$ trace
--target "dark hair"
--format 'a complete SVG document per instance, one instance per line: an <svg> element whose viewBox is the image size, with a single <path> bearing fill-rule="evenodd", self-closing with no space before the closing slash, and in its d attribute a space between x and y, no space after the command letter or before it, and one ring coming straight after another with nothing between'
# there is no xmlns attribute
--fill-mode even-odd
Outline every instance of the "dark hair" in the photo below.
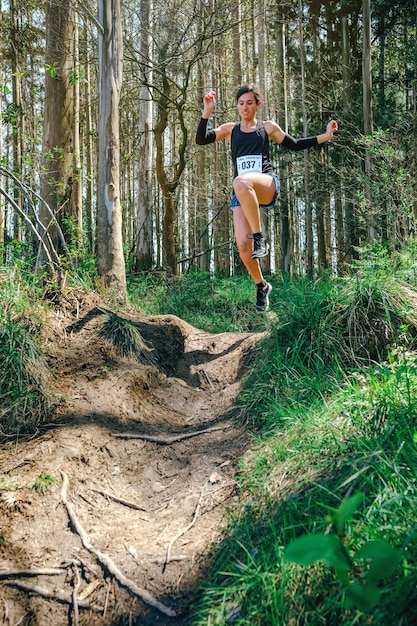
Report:
<svg viewBox="0 0 417 626"><path fill-rule="evenodd" d="M247 84L245 84L241 86L237 92L236 97L236 101L238 101L243 94L248 93L253 93L255 100L256 103L259 104L262 102L261 96L259 90L255 84L251 83Z"/></svg>

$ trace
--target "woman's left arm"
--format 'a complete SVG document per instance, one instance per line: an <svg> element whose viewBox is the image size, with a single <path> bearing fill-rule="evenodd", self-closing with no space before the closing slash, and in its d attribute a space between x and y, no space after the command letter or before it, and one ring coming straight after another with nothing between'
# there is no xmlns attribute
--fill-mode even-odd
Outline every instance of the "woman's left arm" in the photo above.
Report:
<svg viewBox="0 0 417 626"><path fill-rule="evenodd" d="M337 122L333 120L328 123L325 133L316 136L297 139L286 133L282 129L279 125L271 121L265 122L265 127L267 131L269 138L293 151L298 151L306 149L318 144L321 144L332 139L334 132L336 132L338 128Z"/></svg>

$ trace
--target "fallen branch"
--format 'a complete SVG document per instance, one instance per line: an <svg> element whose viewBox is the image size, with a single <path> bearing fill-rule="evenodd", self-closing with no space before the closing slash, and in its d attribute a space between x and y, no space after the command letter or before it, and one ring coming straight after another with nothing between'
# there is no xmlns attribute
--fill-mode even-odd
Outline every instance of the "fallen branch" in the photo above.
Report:
<svg viewBox="0 0 417 626"><path fill-rule="evenodd" d="M133 509L138 510L145 512L148 512L143 508L136 504L118 497L104 490L103 490L92 488L92 491L100 494L113 500L117 502Z"/></svg>
<svg viewBox="0 0 417 626"><path fill-rule="evenodd" d="M0 579L4 579L18 577L22 578L26 577L47 576L59 575L67 572L65 569L55 568L39 568L41 569L23 570L14 569L8 570L4 569L0 569Z"/></svg>
<svg viewBox="0 0 417 626"><path fill-rule="evenodd" d="M112 433L115 438L133 439L137 439L144 440L149 442L158 443L162 445L169 445L176 442L182 441L182 440L208 433L221 430L224 430L228 426L215 426L203 430L197 431L190 433L186 433L170 436L160 436L144 434L132 433Z"/></svg>
<svg viewBox="0 0 417 626"><path fill-rule="evenodd" d="M35 593L47 599L51 599L63 603L68 604L72 604L73 602L72 594L68 596L58 591L52 591L48 589L41 587L37 585L32 585L28 583L21 581L11 581L7 580L3 583L9 586L17 588L23 591L31 593ZM88 609L92 607L90 605L87 601L78 600L78 606Z"/></svg>
<svg viewBox="0 0 417 626"><path fill-rule="evenodd" d="M201 494L198 503L197 503L193 518L190 524L184 529L177 534L170 542L167 548L166 558L162 570L163 574L167 565L170 561L170 554L172 546L177 539L178 539L192 528L196 521L199 513L200 508L200 504L202 497L202 492Z"/></svg>
<svg viewBox="0 0 417 626"><path fill-rule="evenodd" d="M149 605L154 607L163 613L169 616L175 616L175 611L165 605L157 600L146 590L140 587L133 581L124 575L109 556L94 548L91 543L86 532L77 517L74 509L67 498L67 492L69 483L69 479L66 473L61 471L63 482L61 493L61 499L66 508L69 517L74 530L78 534L85 549L95 556L98 560L118 581L121 585L127 588Z"/></svg>

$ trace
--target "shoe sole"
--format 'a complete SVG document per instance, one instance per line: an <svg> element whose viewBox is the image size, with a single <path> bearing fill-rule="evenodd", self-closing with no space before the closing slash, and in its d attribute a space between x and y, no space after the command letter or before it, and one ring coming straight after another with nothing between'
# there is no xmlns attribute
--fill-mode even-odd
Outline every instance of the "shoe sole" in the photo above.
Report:
<svg viewBox="0 0 417 626"><path fill-rule="evenodd" d="M269 308L269 296L272 291L272 287L268 282L267 284L268 286L266 292L265 304L263 308L256 306L256 313L259 314L263 314L267 312Z"/></svg>
<svg viewBox="0 0 417 626"><path fill-rule="evenodd" d="M264 251L260 252L253 252L252 255L252 259L257 259L262 258L268 255L269 251L269 244L266 244L266 247Z"/></svg>

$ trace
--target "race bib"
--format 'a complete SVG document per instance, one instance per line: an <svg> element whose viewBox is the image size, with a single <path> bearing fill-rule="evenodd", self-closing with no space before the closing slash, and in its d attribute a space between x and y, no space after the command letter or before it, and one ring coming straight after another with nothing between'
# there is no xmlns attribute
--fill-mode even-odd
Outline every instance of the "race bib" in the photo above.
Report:
<svg viewBox="0 0 417 626"><path fill-rule="evenodd" d="M240 175L247 173L251 173L253 172L258 173L262 173L262 154L258 155L249 155L238 157L236 158L237 174Z"/></svg>

